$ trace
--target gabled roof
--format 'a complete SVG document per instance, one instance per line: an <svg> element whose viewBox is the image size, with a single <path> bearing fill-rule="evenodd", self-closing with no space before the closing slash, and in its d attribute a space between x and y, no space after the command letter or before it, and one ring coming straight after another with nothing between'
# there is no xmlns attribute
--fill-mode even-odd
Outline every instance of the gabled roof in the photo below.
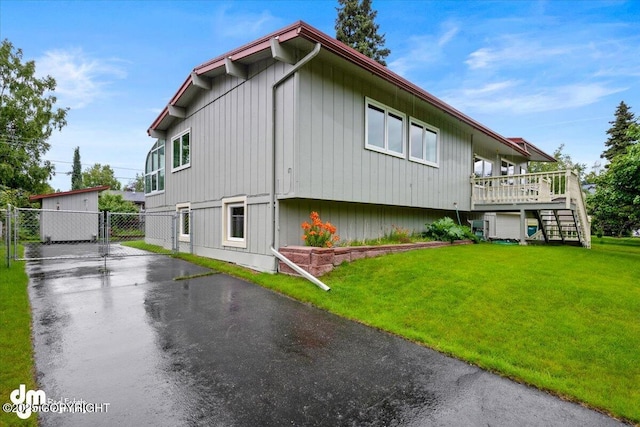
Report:
<svg viewBox="0 0 640 427"><path fill-rule="evenodd" d="M29 197L29 201L35 201L44 199L49 198L65 196L85 193L94 192L99 192L107 190L111 187L107 186L97 186L99 187L86 188L75 190L63 192L50 193L48 194L34 195Z"/></svg>
<svg viewBox="0 0 640 427"><path fill-rule="evenodd" d="M195 67L193 71L185 80L168 104L150 126L147 133L152 136L158 131L167 130L174 118L184 118L184 108L197 88L210 89L210 82L205 77L213 77L226 73L237 75L246 64L270 57L292 63L286 56L286 52L281 56L276 56L280 45L302 41L321 44L322 48L360 67L374 75L425 101L476 130L528 158L530 153L519 145L490 129L375 61L302 21L297 22Z"/></svg>
<svg viewBox="0 0 640 427"><path fill-rule="evenodd" d="M541 150L537 147L523 138L519 137L511 137L507 139L515 143L526 151L529 155L529 160L533 161L552 162L558 161L553 157Z"/></svg>

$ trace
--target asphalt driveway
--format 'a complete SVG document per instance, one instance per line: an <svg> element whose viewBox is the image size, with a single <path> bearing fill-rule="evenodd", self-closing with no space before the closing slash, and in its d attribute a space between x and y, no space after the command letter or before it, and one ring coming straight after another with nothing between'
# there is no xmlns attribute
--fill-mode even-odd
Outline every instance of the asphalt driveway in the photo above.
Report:
<svg viewBox="0 0 640 427"><path fill-rule="evenodd" d="M42 426L342 426L481 426L612 426L621 424L603 415L492 374L391 335L343 319L237 279L220 274L177 281L173 278L205 272L202 268L162 255L108 260L106 273L102 262L83 260L36 261L28 263L38 383L49 399L86 402L102 410L91 413L42 413Z"/></svg>

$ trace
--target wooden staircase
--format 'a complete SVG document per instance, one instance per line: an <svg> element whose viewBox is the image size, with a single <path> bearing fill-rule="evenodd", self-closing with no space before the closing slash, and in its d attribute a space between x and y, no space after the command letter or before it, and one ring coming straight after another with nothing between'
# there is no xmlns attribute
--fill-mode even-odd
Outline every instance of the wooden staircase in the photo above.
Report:
<svg viewBox="0 0 640 427"><path fill-rule="evenodd" d="M525 215L535 217L539 224L539 231L525 240L542 242L575 245L591 248L590 220L588 216L583 192L576 171L554 171L539 173L503 176L477 177L472 178L472 210L487 212L520 212L523 219L521 226L524 231L526 225L524 221Z"/></svg>
<svg viewBox="0 0 640 427"><path fill-rule="evenodd" d="M555 209L553 210L544 210L534 211L534 215L540 224L541 235L546 243L557 243L580 246L585 244L585 232L580 221L579 216L574 210L568 209Z"/></svg>

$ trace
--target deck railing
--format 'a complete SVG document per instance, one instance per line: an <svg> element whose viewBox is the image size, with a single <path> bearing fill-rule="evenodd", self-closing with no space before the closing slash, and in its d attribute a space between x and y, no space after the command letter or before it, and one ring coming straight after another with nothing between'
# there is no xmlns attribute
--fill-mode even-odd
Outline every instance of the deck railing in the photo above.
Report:
<svg viewBox="0 0 640 427"><path fill-rule="evenodd" d="M580 235L580 240L585 247L590 247L591 238L590 233L590 221L587 214L585 200L578 176L575 171L553 171L527 174L491 177L472 177L473 186L472 195L472 210L477 205L498 205L503 204L515 205L553 203L561 204L563 209L574 209L578 220L577 228Z"/></svg>
<svg viewBox="0 0 640 427"><path fill-rule="evenodd" d="M472 193L472 205L481 204L514 204L537 203L548 203L564 199L567 208L570 207L571 200L582 196L577 174L572 171L555 171L516 175L483 177L472 177L473 188Z"/></svg>

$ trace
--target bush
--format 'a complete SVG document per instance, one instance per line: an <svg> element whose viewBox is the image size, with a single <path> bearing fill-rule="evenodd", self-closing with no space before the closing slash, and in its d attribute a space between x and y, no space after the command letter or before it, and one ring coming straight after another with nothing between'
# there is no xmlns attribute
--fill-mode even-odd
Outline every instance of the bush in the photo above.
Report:
<svg viewBox="0 0 640 427"><path fill-rule="evenodd" d="M445 217L431 224L426 224L426 228L425 235L439 241L446 241L453 242L456 240L470 239L476 243L479 241L478 237L474 235L469 227L459 225L454 222L454 220L448 217Z"/></svg>

